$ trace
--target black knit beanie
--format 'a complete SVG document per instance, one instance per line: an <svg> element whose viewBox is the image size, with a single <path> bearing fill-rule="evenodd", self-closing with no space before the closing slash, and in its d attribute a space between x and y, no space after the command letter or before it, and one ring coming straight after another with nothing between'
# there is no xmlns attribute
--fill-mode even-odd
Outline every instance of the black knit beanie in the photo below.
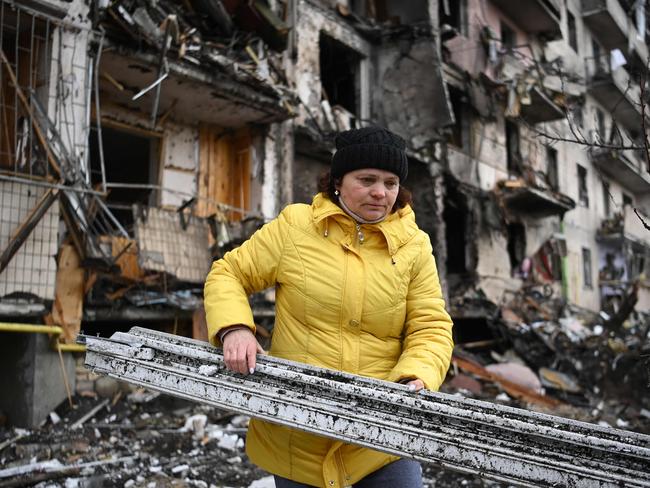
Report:
<svg viewBox="0 0 650 488"><path fill-rule="evenodd" d="M341 132L336 136L335 143L337 151L332 157L331 170L331 176L335 179L342 178L347 172L365 168L374 168L389 171L399 176L401 182L407 179L408 171L408 159L405 151L406 143L401 137L383 128L377 127L367 127L359 129L354 129Z"/></svg>

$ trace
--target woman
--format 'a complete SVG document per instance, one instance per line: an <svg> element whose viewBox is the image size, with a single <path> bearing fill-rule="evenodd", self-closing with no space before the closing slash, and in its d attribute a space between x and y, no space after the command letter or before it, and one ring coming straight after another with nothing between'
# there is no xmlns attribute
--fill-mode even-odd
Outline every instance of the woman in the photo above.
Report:
<svg viewBox="0 0 650 488"><path fill-rule="evenodd" d="M205 304L210 339L214 345L223 344L225 363L229 369L245 374L254 372L256 353L263 352L254 337L255 327L247 296L273 285L276 289L276 319L270 354L287 359L389 381L405 383L414 391L424 388L437 390L446 375L452 351L451 320L445 310L429 237L417 227L408 192L400 187L409 172L404 140L383 128L371 127L339 133L330 172L321 182L321 188L311 204L288 205L279 216L254 234L248 241L213 264L205 285ZM250 423L247 439L247 453L253 462L275 475L277 487L421 487L421 468L417 462L254 419Z"/></svg>

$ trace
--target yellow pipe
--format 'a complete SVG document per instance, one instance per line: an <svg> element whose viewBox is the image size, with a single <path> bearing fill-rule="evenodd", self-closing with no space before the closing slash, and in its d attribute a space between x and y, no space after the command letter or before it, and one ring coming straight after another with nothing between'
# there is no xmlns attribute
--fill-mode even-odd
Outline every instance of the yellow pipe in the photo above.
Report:
<svg viewBox="0 0 650 488"><path fill-rule="evenodd" d="M31 324L9 323L0 322L0 331L11 332L34 333L49 333L59 335L63 333L63 329L58 326L54 326Z"/></svg>
<svg viewBox="0 0 650 488"><path fill-rule="evenodd" d="M0 322L0 332L36 333L45 333L54 334L58 336L63 333L63 329L59 326L55 326L32 324L10 323ZM85 352L87 347L83 344L78 344L74 343L70 344L58 342L52 345L52 349L64 352Z"/></svg>
<svg viewBox="0 0 650 488"><path fill-rule="evenodd" d="M66 343L57 343L54 347L58 350L62 352L86 352L86 344Z"/></svg>

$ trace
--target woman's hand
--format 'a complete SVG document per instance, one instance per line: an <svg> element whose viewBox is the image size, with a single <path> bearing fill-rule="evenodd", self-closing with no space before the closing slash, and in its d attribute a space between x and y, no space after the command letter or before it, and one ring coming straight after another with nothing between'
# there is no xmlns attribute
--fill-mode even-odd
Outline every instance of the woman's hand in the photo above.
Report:
<svg viewBox="0 0 650 488"><path fill-rule="evenodd" d="M245 328L241 329L235 330L228 333L223 339L223 350L226 367L232 371L240 373L245 375L254 372L256 361L256 353L266 354L249 328Z"/></svg>
<svg viewBox="0 0 650 488"><path fill-rule="evenodd" d="M423 389L424 388L424 384L422 380L418 379L414 379L405 384L410 387L408 388L413 391L417 392Z"/></svg>

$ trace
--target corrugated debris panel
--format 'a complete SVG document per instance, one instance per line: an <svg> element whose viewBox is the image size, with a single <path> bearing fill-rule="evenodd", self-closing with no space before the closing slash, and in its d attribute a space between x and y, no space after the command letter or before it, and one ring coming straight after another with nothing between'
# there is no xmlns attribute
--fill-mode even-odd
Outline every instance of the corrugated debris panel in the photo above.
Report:
<svg viewBox="0 0 650 488"><path fill-rule="evenodd" d="M55 295L56 263L55 259L58 243L59 205L55 204L50 207L8 264L6 269L0 274L0 297L16 292L31 293L43 299L53 300ZM20 226L45 193L46 189L30 185L14 182L0 181L0 250L5 249L14 233Z"/></svg>
<svg viewBox="0 0 650 488"><path fill-rule="evenodd" d="M150 208L145 215L137 216L134 227L136 236L140 249L140 265L144 270L165 272L175 276L179 280L194 283L201 283L205 280L211 261L209 249L209 227L207 221L201 218L184 216L184 226L178 212L155 208Z"/></svg>

